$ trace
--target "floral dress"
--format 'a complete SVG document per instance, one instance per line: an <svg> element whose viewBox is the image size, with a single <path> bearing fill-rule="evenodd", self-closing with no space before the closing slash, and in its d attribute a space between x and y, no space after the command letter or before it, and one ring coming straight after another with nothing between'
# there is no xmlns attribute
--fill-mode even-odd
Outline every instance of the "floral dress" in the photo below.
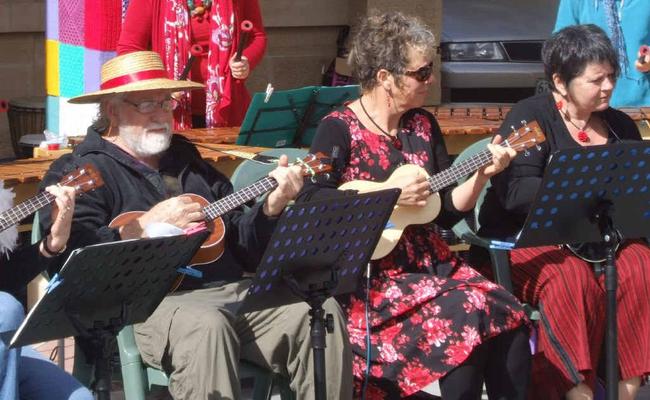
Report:
<svg viewBox="0 0 650 400"><path fill-rule="evenodd" d="M447 245L436 232L435 224L410 225L395 248L388 256L372 263L369 292L364 277L359 284L357 291L339 299L348 317L347 327L354 355L355 396L359 398L366 380L366 399L392 399L410 395L425 387L465 361L476 346L502 332L515 329L526 322L525 312L519 302L504 289L488 280L451 253ZM385 181L398 166L406 163L419 165L432 174L448 167L450 163L439 128L432 115L421 109L412 110L403 116L400 130L394 139L368 131L358 120L353 111L348 108L331 114L322 121L312 144L312 152L332 153L334 170L326 182L307 183L301 194L301 200L334 194L333 189L350 180L364 180ZM435 223L449 227L462 217L451 202L451 189L441 193L443 208ZM366 301L370 325L370 349L367 348ZM371 370L366 374L367 364Z"/></svg>

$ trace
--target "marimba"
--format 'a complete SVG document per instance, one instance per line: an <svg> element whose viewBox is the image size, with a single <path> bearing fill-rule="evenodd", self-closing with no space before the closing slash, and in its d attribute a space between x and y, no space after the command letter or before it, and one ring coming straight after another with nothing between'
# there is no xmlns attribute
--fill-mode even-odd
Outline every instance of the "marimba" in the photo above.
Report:
<svg viewBox="0 0 650 400"><path fill-rule="evenodd" d="M0 177L4 182L5 187L12 187L16 195L15 201L16 204L36 194L38 190L38 185L47 171L51 163L62 154L62 151L55 151L51 157L46 151L43 156L38 158L24 159L17 160L10 163L0 164ZM264 148L221 143L212 143L209 139L202 142L197 140L197 146L202 157L218 170L227 176L230 176L236 167L243 160L234 156L222 152L219 150L231 150L252 153L257 153L264 150ZM201 132L195 133L193 132L189 134L184 133L187 138L192 137L201 136ZM200 147L198 146L208 146L211 148Z"/></svg>
<svg viewBox="0 0 650 400"><path fill-rule="evenodd" d="M513 105L507 104L500 105L480 104L471 105L465 104L444 104L444 105L425 108L430 112L435 115L443 134L450 154L457 154L470 144L496 133ZM629 115L637 124L642 135L646 140L650 140L650 107L641 107L639 108L621 108L620 110Z"/></svg>
<svg viewBox="0 0 650 400"><path fill-rule="evenodd" d="M493 135L499 128L512 105L489 104L463 105L446 104L439 106L425 108L435 115L441 128L449 154L457 154L472 143ZM226 176L230 175L242 160L232 155L225 154L219 150L233 150L257 154L265 148L234 145L239 131L238 127L227 128L193 129L182 132L183 135L196 144L203 157ZM19 201L35 194L38 184L54 159L60 155L62 151L56 151L49 157L39 158L19 160L6 164L0 164L0 179L4 179L6 187L14 187ZM650 140L650 106L640 108L621 108L636 122L644 138Z"/></svg>

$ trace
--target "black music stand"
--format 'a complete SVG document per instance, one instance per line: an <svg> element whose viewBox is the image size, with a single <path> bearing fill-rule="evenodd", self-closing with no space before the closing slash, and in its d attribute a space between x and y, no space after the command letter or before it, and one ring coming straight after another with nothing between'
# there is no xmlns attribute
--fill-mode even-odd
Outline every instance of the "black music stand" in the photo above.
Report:
<svg viewBox="0 0 650 400"><path fill-rule="evenodd" d="M359 86L353 86L328 87L310 86L297 89L273 92L268 99L265 93L255 93L250 104L243 122L236 143L242 145L269 147L309 147L313 139L317 125L323 117L346 102L356 99L359 95Z"/></svg>
<svg viewBox="0 0 650 400"><path fill-rule="evenodd" d="M111 366L110 361L115 337L124 326L146 320L167 294L178 274L177 268L187 264L209 234L204 230L195 234L148 239L122 241L93 245L73 251L59 273L51 280L46 293L32 309L10 342L12 347L71 336L79 336L83 338L81 346L87 360L91 360L95 367L95 391L99 400L110 399Z"/></svg>
<svg viewBox="0 0 650 400"><path fill-rule="evenodd" d="M618 399L618 366L616 308L617 275L615 265L615 252L618 244L623 238L630 239L642 238L650 235L650 142L627 142L607 145L584 147L558 151L551 155L538 191L522 229L513 243L496 242L496 247L514 248L573 243L598 242L607 256L605 264L605 281L607 301L606 357L606 383L607 399Z"/></svg>
<svg viewBox="0 0 650 400"><path fill-rule="evenodd" d="M271 238L239 312L243 313L297 302L302 299L310 305L311 327L311 340L314 358L315 399L326 400L325 335L333 331L332 315L324 315L323 304L328 297L354 291L393 210L400 193L400 189L390 189L370 193L350 195L311 202L295 204L282 215Z"/></svg>

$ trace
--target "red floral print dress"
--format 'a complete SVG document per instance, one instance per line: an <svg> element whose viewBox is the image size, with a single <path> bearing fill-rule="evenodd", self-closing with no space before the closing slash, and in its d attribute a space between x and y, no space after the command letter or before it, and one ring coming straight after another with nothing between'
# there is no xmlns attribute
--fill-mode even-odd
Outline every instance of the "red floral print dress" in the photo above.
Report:
<svg viewBox="0 0 650 400"><path fill-rule="evenodd" d="M425 387L465 361L477 345L505 331L516 329L527 321L520 302L504 289L488 280L450 252L449 248L436 232L433 224L408 226L396 247L387 257L372 263L370 290L366 292L366 280L362 279L356 292L338 299L349 317L347 327L354 355L355 396L360 397L364 380L367 379L366 399L393 399L410 395ZM351 109L331 113L321 122L312 145L312 152L320 151L333 154L334 170L327 182L307 184L301 195L302 200L327 194L327 188L333 189L350 180L386 180L401 163L417 164L432 174L448 167L450 163L439 128L432 115L423 110L412 110L403 116L400 131L395 139L378 135L365 129ZM443 209L435 223L449 227L463 216L451 204L450 189L442 195ZM370 330L370 352L367 348L366 299L368 299ZM367 377L368 353L370 369Z"/></svg>

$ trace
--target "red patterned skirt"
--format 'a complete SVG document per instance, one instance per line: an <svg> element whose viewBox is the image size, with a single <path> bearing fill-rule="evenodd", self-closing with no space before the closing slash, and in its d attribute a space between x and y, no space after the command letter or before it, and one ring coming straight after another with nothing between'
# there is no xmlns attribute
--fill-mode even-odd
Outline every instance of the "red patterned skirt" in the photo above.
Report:
<svg viewBox="0 0 650 400"><path fill-rule="evenodd" d="M553 246L511 250L512 280L515 294L523 301L541 310L542 318L538 325L538 336L537 351L533 359L533 375L531 381L531 398L548 399L562 399L567 391L580 382L585 382L593 388L604 337L606 318L606 297L603 274L597 278L590 264L572 255L569 251ZM617 299L619 368L622 380L650 374L650 248L641 242L627 242L617 253L618 288ZM492 276L488 268L481 268L486 276Z"/></svg>

